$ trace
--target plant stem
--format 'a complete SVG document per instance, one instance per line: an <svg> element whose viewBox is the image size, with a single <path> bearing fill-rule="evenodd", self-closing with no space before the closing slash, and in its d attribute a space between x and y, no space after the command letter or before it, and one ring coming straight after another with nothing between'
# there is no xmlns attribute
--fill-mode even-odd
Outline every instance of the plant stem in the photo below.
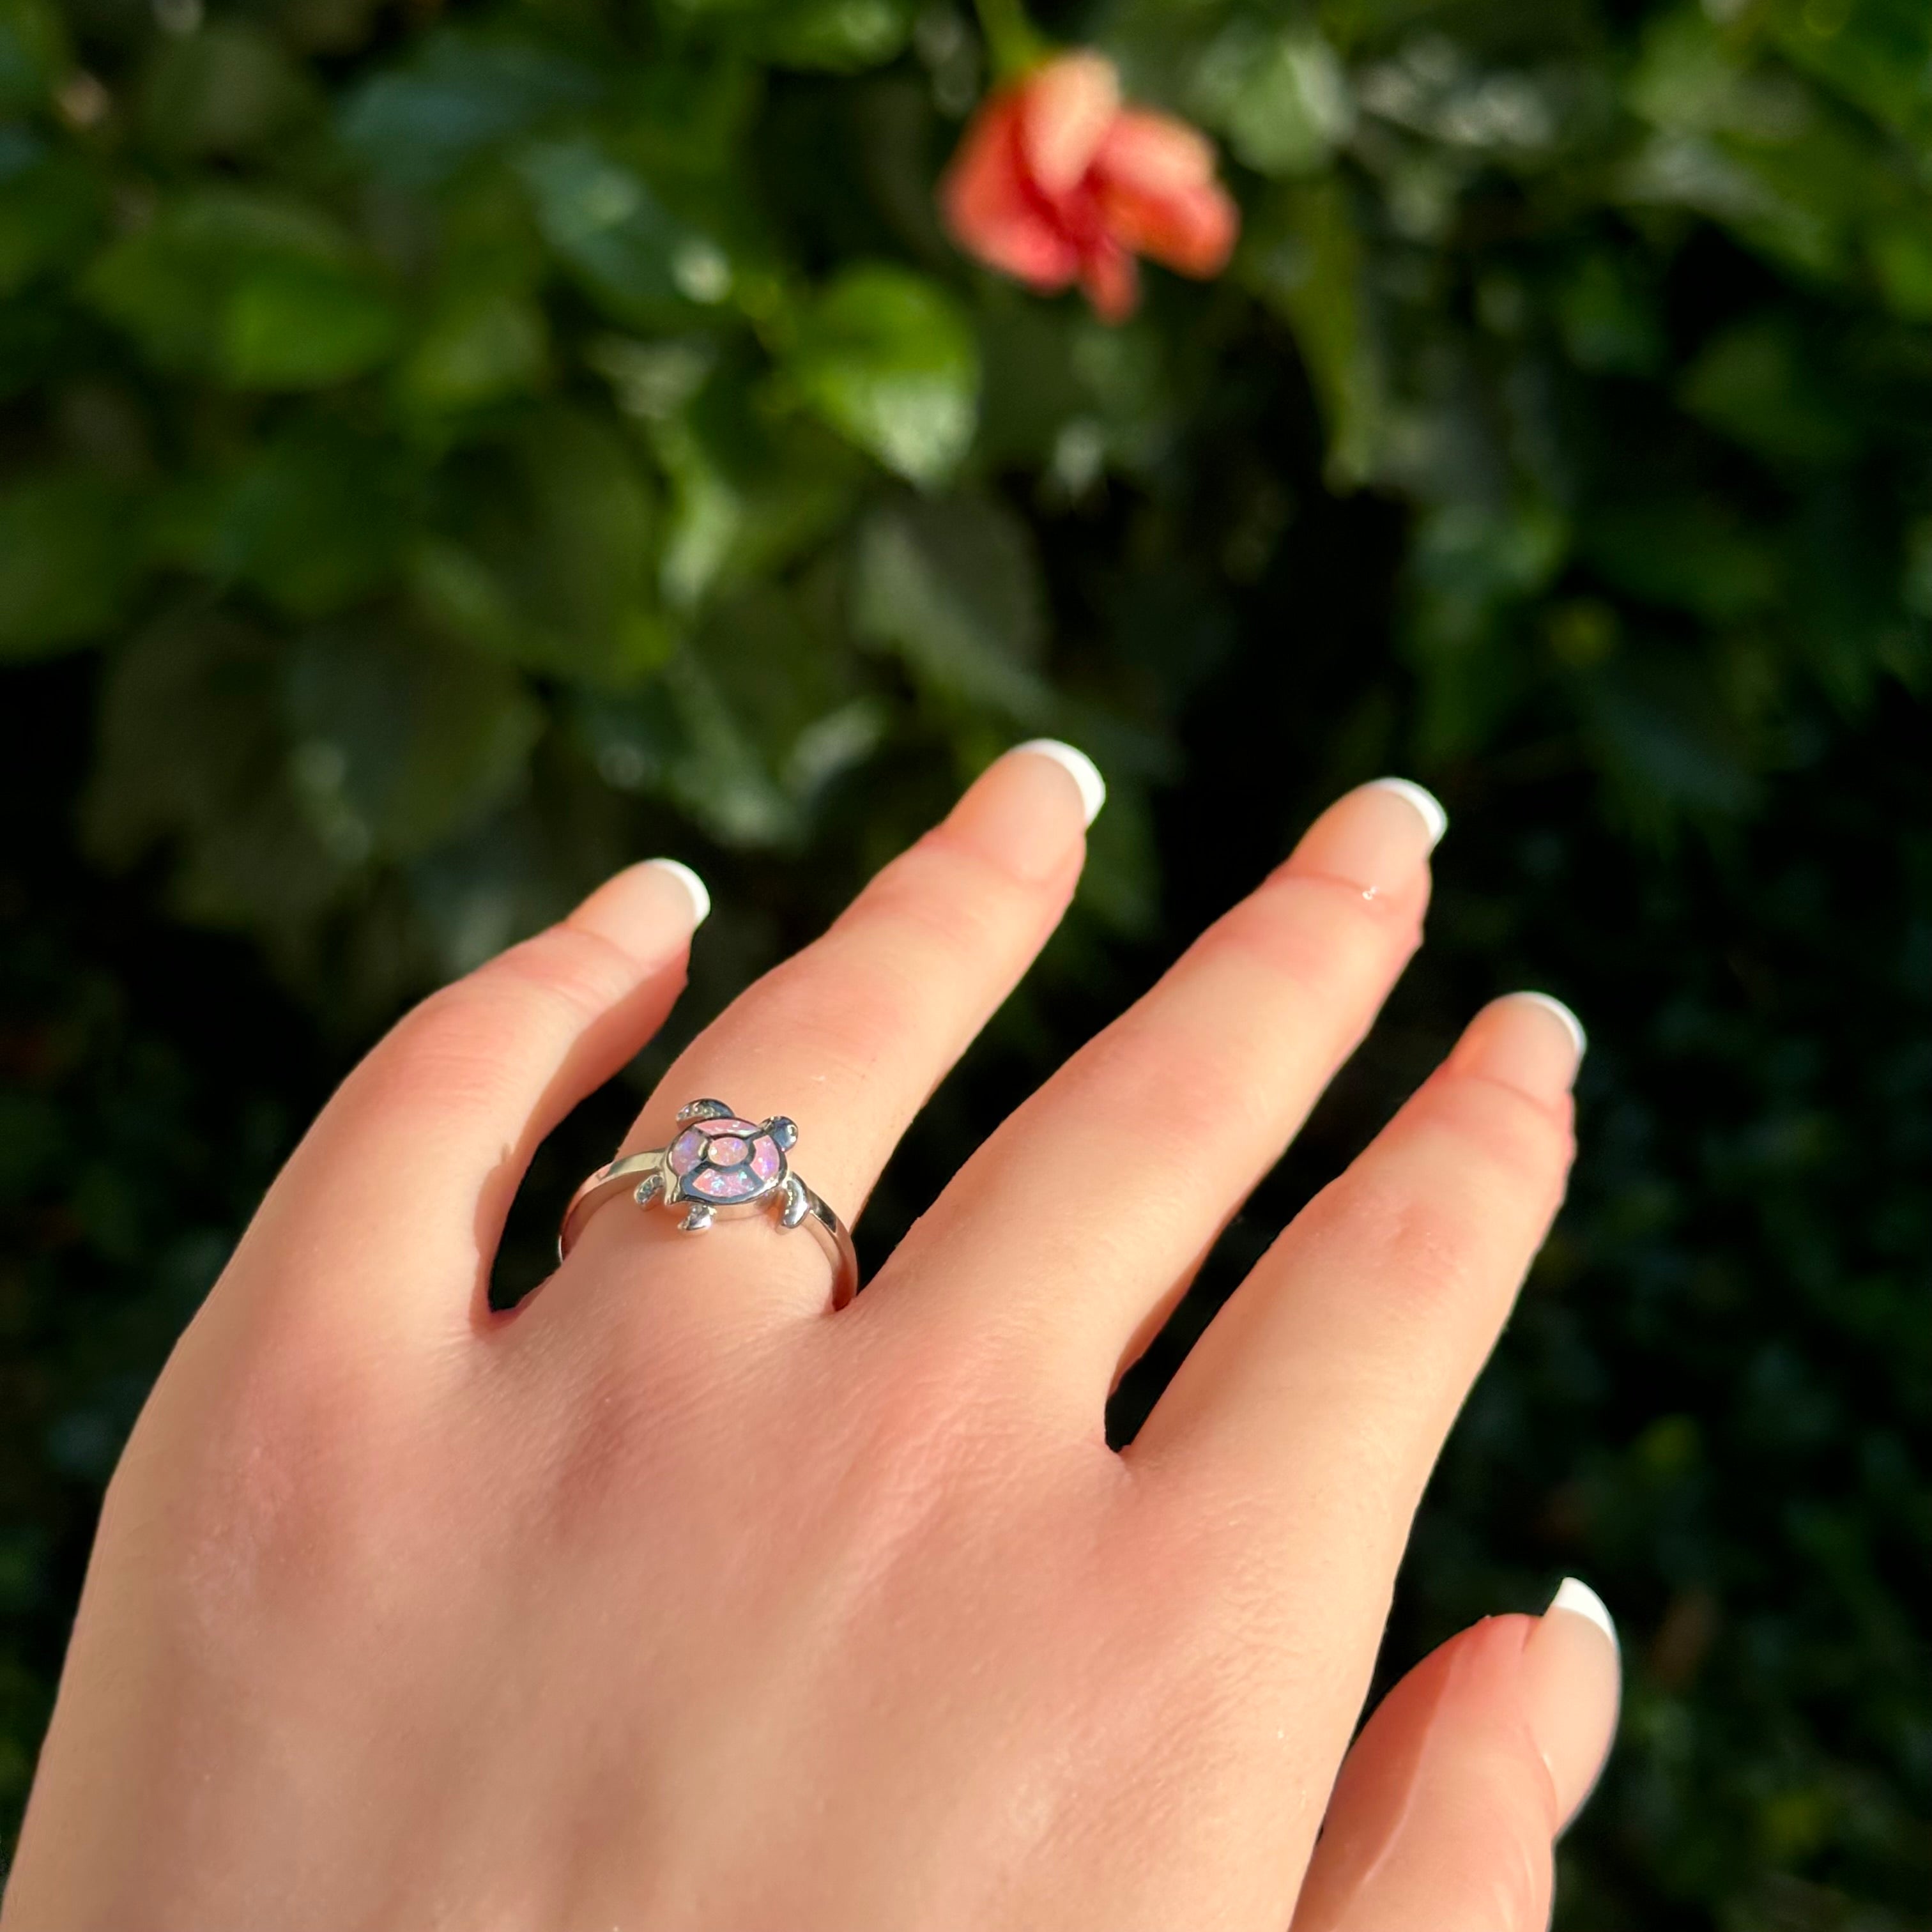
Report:
<svg viewBox="0 0 1932 1932"><path fill-rule="evenodd" d="M1046 58L1050 47L1028 17L1022 0L974 0L991 63L994 82L998 84L1016 80Z"/></svg>

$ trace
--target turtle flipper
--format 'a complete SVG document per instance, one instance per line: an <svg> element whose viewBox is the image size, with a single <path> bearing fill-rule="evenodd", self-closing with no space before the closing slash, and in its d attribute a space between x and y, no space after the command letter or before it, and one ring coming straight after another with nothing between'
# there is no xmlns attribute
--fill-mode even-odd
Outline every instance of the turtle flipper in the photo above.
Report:
<svg viewBox="0 0 1932 1932"><path fill-rule="evenodd" d="M786 1228L795 1228L802 1224L809 1210L809 1202L802 1184L796 1175L788 1174L781 1192L780 1224Z"/></svg>
<svg viewBox="0 0 1932 1932"><path fill-rule="evenodd" d="M703 1232L711 1227L716 1218L716 1210L711 1205L700 1202L692 1202L680 1226L683 1232Z"/></svg>
<svg viewBox="0 0 1932 1932"><path fill-rule="evenodd" d="M724 1103L714 1099L700 1099L688 1104L679 1110L676 1118L680 1122L688 1122L706 1119L729 1118L734 1111Z"/></svg>

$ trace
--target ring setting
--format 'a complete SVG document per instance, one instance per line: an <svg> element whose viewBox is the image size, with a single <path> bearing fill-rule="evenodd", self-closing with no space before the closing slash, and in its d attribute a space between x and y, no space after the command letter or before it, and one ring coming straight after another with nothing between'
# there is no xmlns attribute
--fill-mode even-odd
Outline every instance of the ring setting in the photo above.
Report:
<svg viewBox="0 0 1932 1932"><path fill-rule="evenodd" d="M640 1206L661 1197L668 1207L687 1199L691 1204L680 1225L686 1232L700 1232L712 1225L719 1205L748 1204L780 1196L779 1217L784 1226L796 1226L806 1213L802 1184L790 1174L785 1156L798 1138L796 1124L784 1115L756 1124L740 1118L722 1101L700 1099L680 1109L676 1118L685 1130L664 1150L661 1169L641 1179L634 1192Z"/></svg>
<svg viewBox="0 0 1932 1932"><path fill-rule="evenodd" d="M784 1114L754 1121L716 1099L699 1099L680 1108L676 1118L680 1131L667 1146L625 1156L596 1172L575 1191L562 1220L558 1244L560 1260L566 1257L592 1214L605 1202L627 1191L639 1207L684 1208L679 1228L692 1234L708 1230L721 1218L769 1211L783 1229L810 1227L825 1245L834 1266L833 1306L843 1306L856 1290L858 1268L849 1232L836 1213L791 1169L788 1156L799 1137L796 1124Z"/></svg>

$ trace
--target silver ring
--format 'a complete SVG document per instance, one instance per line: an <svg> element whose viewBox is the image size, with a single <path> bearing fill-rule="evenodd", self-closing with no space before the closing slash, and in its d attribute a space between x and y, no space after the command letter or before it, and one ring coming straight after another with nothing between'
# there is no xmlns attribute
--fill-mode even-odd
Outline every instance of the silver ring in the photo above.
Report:
<svg viewBox="0 0 1932 1932"><path fill-rule="evenodd" d="M640 1206L686 1207L680 1226L687 1232L703 1232L718 1220L772 1210L782 1228L809 1227L826 1247L833 1266L832 1306L845 1306L857 1289L859 1268L850 1235L836 1213L790 1168L788 1154L798 1138L796 1124L784 1115L752 1123L716 1100L698 1100L682 1108L676 1118L684 1130L666 1147L628 1155L595 1172L575 1190L563 1216L557 1240L560 1262L568 1255L592 1214L607 1202L628 1192Z"/></svg>

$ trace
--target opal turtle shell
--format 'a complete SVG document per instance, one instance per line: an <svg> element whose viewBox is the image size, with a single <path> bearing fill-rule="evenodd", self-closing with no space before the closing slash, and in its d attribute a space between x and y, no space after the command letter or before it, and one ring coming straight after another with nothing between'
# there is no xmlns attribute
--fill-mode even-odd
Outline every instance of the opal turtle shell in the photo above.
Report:
<svg viewBox="0 0 1932 1932"><path fill-rule="evenodd" d="M666 1163L682 1197L716 1205L732 1205L757 1199L782 1184L787 1170L784 1153L772 1136L757 1124L727 1116L697 1120L683 1129L667 1150Z"/></svg>

